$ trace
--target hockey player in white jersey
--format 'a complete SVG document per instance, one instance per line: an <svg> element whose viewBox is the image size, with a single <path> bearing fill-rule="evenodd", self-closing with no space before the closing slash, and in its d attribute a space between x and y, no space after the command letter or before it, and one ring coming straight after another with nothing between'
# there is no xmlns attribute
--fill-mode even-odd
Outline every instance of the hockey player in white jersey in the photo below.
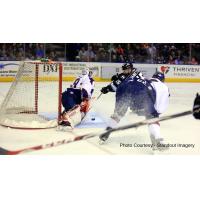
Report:
<svg viewBox="0 0 200 200"><path fill-rule="evenodd" d="M164 74L160 72L156 72L152 77L152 79L150 79L151 84L155 90L156 94L156 97L154 105L155 109L158 113L158 116L166 111L167 108L169 104L169 98L170 96L168 87L164 84L165 78ZM148 127L150 135L151 140L155 147L154 148L159 150L163 150L168 149L164 146L159 146L159 143L163 144L163 139L161 136L160 129L160 125L158 121L157 123L153 123L148 125Z"/></svg>
<svg viewBox="0 0 200 200"><path fill-rule="evenodd" d="M72 128L81 122L81 121L88 111L89 110L91 98L94 90L94 80L91 76L91 73L88 68L84 68L81 75L77 78L71 86L71 87L66 89L62 94L62 104L64 108L64 111L62 112L61 119L59 123L60 126L63 126Z"/></svg>
<svg viewBox="0 0 200 200"><path fill-rule="evenodd" d="M167 87L164 83L164 74L157 72L153 75L152 79L149 80L144 78L141 73L134 68L132 64L127 64L127 63L122 66L123 73L126 78L121 81L119 85L117 85L116 92L116 98L114 114L112 115L108 125L107 129L112 128L116 128L117 124L126 113L128 108L129 108L135 112L140 115L144 115L147 119L154 118L158 117L161 113L165 111L168 105L169 99L169 92ZM163 150L168 149L164 145L164 143L160 133L160 126L158 122L154 123L148 125L151 140L153 145L154 145L154 149ZM99 137L101 143L105 142L108 138L110 134L104 134ZM111 90L108 88L113 88L112 83L101 90L104 94Z"/></svg>

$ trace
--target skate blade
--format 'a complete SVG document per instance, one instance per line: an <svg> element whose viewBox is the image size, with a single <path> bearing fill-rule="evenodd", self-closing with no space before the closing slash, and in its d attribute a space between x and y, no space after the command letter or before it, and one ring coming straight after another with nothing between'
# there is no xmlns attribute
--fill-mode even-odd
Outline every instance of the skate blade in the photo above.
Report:
<svg viewBox="0 0 200 200"><path fill-rule="evenodd" d="M156 148L158 149L152 149L153 156L154 155L159 155L168 154L169 147L168 149L160 149Z"/></svg>
<svg viewBox="0 0 200 200"><path fill-rule="evenodd" d="M56 130L56 131L61 132L73 132L73 128L69 126L58 126Z"/></svg>
<svg viewBox="0 0 200 200"><path fill-rule="evenodd" d="M100 139L99 140L99 145L103 145L107 143L108 142Z"/></svg>

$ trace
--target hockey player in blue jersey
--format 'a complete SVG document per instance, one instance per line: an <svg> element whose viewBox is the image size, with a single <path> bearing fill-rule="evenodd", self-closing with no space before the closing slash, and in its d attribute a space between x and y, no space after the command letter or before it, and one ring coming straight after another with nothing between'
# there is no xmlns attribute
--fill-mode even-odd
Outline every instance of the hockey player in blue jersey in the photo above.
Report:
<svg viewBox="0 0 200 200"><path fill-rule="evenodd" d="M111 117L108 128L115 128L120 120L126 113L128 108L129 108L139 115L144 115L147 119L159 117L159 113L160 114L165 111L168 105L169 98L169 94L167 86L163 83L164 79L164 74L158 72L154 74L151 80L144 78L142 74L133 67L133 64L127 63L122 66L123 73L113 77L116 78L106 87L102 88L101 92L105 94L110 91L116 91L116 99L114 113ZM160 126L158 122L148 125L151 141L155 148L153 149L163 150L167 149L162 145L158 145L163 143L163 140L160 134ZM110 134L104 134L100 136L100 143L105 142L108 138ZM120 78L117 81L116 77Z"/></svg>
<svg viewBox="0 0 200 200"><path fill-rule="evenodd" d="M81 122L82 119L88 111L89 110L90 102L94 89L94 80L91 76L91 73L88 68L83 68L81 76L78 77L71 86L72 87L65 89L67 90L62 93L62 104L64 108L61 119L59 123L59 125L73 127Z"/></svg>

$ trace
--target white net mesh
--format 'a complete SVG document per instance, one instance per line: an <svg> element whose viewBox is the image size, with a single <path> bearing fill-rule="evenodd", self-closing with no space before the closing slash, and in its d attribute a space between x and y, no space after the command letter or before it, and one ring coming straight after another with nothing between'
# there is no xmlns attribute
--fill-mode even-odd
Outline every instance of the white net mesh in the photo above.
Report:
<svg viewBox="0 0 200 200"><path fill-rule="evenodd" d="M6 97L1 105L0 112L0 124L11 127L20 128L48 128L57 126L58 111L58 107L59 101L58 102L59 86L59 71L60 63L51 63L23 62L19 67L17 75L10 88Z"/></svg>

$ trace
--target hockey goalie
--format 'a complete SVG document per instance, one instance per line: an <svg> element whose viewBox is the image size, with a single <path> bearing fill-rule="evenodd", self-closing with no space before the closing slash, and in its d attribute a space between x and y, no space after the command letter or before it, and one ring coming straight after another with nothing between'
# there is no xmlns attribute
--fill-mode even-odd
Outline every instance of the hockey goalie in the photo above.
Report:
<svg viewBox="0 0 200 200"><path fill-rule="evenodd" d="M62 130L67 130L71 129L71 130L82 121L86 114L89 110L91 102L92 95L94 90L94 80L92 77L92 73L88 68L84 68L81 75L75 80L73 84L62 93L62 105L64 108L64 110L61 115L61 119L59 122L59 129Z"/></svg>

